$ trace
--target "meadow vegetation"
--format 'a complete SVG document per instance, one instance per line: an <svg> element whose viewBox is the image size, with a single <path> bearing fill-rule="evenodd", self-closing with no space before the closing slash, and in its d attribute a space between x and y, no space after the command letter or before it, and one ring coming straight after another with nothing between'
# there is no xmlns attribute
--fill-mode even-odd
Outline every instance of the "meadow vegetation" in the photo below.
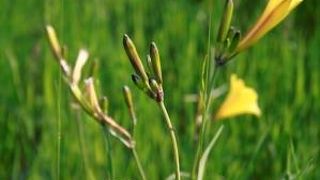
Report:
<svg viewBox="0 0 320 180"><path fill-rule="evenodd" d="M94 73L98 80L98 93L106 95L109 103L108 112L118 123L129 129L132 124L122 93L122 87L127 84L131 89L138 123L135 129L136 148L148 179L164 179L174 172L173 154L170 139L157 104L153 102L136 88L131 80L132 69L122 45L123 34L128 34L133 39L142 58L146 57L150 42L155 41L160 51L166 105L176 132L180 149L180 165L182 171L190 171L196 150L194 140L196 103L188 101L189 95L196 95L200 88L202 60L206 57L210 23L212 26L211 37L214 42L221 16L223 1L201 0L180 0L172 1L150 0L84 0L80 1L62 0L57 1L49 0L1 0L0 5L0 137L0 179L106 179L109 167L108 155L112 154L112 169L115 179L140 179L139 173L132 155L117 139L111 137L106 143L104 129L76 105L68 88L63 79L63 75L52 54L46 37L45 28L47 24L54 25L61 43L67 45L66 55L73 65L80 48L86 48L90 54L87 67L96 66ZM273 30L253 47L237 56L218 74L216 84L223 85L229 81L231 73L235 73L259 93L259 103L262 113L260 119L250 115L209 123L207 136L212 138L222 124L224 129L209 158L204 179L292 179L320 179L320 118L320 24L320 5L317 0L305 0L284 22ZM264 9L265 1L235 0L234 22L244 33ZM216 110L223 98L217 98L212 109ZM92 73L89 68L85 68L83 75Z"/></svg>

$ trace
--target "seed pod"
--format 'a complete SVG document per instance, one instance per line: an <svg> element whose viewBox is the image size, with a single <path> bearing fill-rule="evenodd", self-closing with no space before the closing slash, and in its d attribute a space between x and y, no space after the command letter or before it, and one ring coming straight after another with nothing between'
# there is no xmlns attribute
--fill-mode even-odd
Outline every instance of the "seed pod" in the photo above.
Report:
<svg viewBox="0 0 320 180"><path fill-rule="evenodd" d="M123 37L123 44L127 55L135 71L140 77L144 82L146 82L148 81L148 77L145 71L144 67L138 54L135 46L131 39L130 39L128 35L125 34Z"/></svg>
<svg viewBox="0 0 320 180"><path fill-rule="evenodd" d="M150 52L152 65L155 76L156 79L159 84L162 84L163 80L162 82L162 75L161 64L159 52L157 47L155 43L153 41L150 46Z"/></svg>

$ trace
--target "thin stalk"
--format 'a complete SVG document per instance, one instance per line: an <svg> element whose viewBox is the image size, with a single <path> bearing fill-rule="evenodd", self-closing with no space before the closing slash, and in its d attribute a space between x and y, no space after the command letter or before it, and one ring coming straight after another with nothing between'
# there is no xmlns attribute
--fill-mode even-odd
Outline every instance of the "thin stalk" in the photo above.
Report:
<svg viewBox="0 0 320 180"><path fill-rule="evenodd" d="M58 89L57 106L57 112L58 116L57 121L57 146L56 163L56 179L59 180L60 178L60 163L61 145L61 70L59 74L60 77L58 81Z"/></svg>
<svg viewBox="0 0 320 180"><path fill-rule="evenodd" d="M87 149L86 149L84 140L83 131L82 125L80 121L81 115L79 110L76 110L76 117L77 125L78 135L80 147L81 154L83 159L83 165L85 172L87 178L90 179L95 179L88 165L87 153Z"/></svg>
<svg viewBox="0 0 320 180"><path fill-rule="evenodd" d="M207 94L205 97L207 97L205 101L206 101L205 105L205 109L202 116L202 122L200 131L199 142L198 142L196 154L192 169L191 176L192 180L195 180L196 178L197 171L198 167L202 152L203 152L203 146L205 138L205 135L207 123L207 116L210 110L210 106L212 101L212 96L211 94L212 90L214 87L215 80L217 75L217 71L219 66L214 65L213 73L209 81L208 85Z"/></svg>
<svg viewBox="0 0 320 180"><path fill-rule="evenodd" d="M176 175L176 179L179 180L181 179L180 172L179 154L178 146L174 129L173 128L171 121L164 103L163 101L159 102L158 104L165 118L167 127L170 133L170 135L172 143L174 154L176 170L175 175Z"/></svg>
<svg viewBox="0 0 320 180"><path fill-rule="evenodd" d="M60 163L61 145L61 93L61 85L62 73L63 72L59 71L58 92L57 102L58 104L58 114L57 131L57 160L56 175L56 179L59 180L60 180ZM61 21L61 29L63 29L64 20L63 22L64 11L63 0L61 0L61 18L62 16L60 23ZM64 39L63 37L60 39Z"/></svg>
<svg viewBox="0 0 320 180"><path fill-rule="evenodd" d="M141 164L141 162L135 147L133 147L132 150L133 156L134 154L135 161L137 165L140 175L142 179L142 180L146 180L146 178L145 173Z"/></svg>
<svg viewBox="0 0 320 180"><path fill-rule="evenodd" d="M106 126L105 125L101 125L103 126L103 130L105 142L106 146L105 144L105 149L107 156L107 165L108 169L107 174L107 179L111 180L114 179L113 169L112 160L111 148L110 135L108 132L108 130Z"/></svg>
<svg viewBox="0 0 320 180"><path fill-rule="evenodd" d="M133 154L135 161L139 171L140 177L141 175L142 180L146 180L147 179L145 173L145 172L142 165L138 154L136 150L136 145L134 145L131 150ZM135 124L133 124L132 132L133 136L134 141L135 139ZM131 116L132 119L136 117L135 116Z"/></svg>

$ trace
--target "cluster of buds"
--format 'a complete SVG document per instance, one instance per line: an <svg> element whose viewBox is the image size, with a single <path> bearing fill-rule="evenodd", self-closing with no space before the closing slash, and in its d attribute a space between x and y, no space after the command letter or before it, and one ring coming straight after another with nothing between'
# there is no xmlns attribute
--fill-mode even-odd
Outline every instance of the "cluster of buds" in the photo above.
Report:
<svg viewBox="0 0 320 180"><path fill-rule="evenodd" d="M132 79L134 83L138 88L144 92L151 98L158 102L162 102L164 96L162 84L163 84L160 57L159 52L155 43L153 41L150 45L150 53L147 57L147 63L148 71L147 73L138 53L135 46L133 42L128 35L124 35L123 42L124 48L129 59L136 74L132 74Z"/></svg>
<svg viewBox="0 0 320 180"><path fill-rule="evenodd" d="M236 48L240 40L241 36L241 35L240 31L230 26L232 21L234 6L233 0L227 0L224 9L224 13L222 17L221 23L220 25L215 48L215 61L217 65L221 65L225 64L228 59L233 55Z"/></svg>
<svg viewBox="0 0 320 180"><path fill-rule="evenodd" d="M233 5L233 0L226 0L226 4L224 10L217 38L217 42L215 48L215 61L217 65L223 65L239 53L246 49L250 47L254 44L283 20L287 17L292 10L300 4L304 0L269 0L267 5L264 11L260 17L244 36L245 37L241 38L241 32L230 26L231 24L233 13L234 3Z"/></svg>
<svg viewBox="0 0 320 180"><path fill-rule="evenodd" d="M107 102L106 97L98 98L95 88L93 76L84 80L84 89L82 90L80 86L82 70L87 61L89 57L89 53L83 49L80 50L77 59L73 68L69 65L64 56L63 52L64 52L60 45L54 29L52 26L48 25L46 29L50 45L53 52L63 72L63 75L76 101L82 108L86 113L92 117L102 125L107 127L112 135L118 138L129 148L133 148L134 142L131 135L125 128L120 125L111 117L107 115L106 110L105 111Z"/></svg>

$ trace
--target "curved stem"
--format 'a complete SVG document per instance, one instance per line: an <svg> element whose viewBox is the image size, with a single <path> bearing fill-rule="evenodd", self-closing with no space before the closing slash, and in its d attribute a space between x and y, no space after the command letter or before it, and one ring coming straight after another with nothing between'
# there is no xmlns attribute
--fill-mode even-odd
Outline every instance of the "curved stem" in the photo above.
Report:
<svg viewBox="0 0 320 180"><path fill-rule="evenodd" d="M180 174L180 170L179 153L178 146L174 129L173 128L170 118L168 114L167 110L163 101L162 101L158 103L162 112L164 115L166 122L167 127L170 132L170 135L172 143L174 154L176 169L175 176L176 174L176 180L180 180L181 179Z"/></svg>

